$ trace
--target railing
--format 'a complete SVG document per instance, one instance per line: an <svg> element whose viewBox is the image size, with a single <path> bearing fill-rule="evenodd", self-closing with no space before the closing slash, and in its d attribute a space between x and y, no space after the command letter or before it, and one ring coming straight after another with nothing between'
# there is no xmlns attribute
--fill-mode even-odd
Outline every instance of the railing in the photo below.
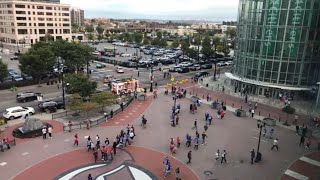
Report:
<svg viewBox="0 0 320 180"><path fill-rule="evenodd" d="M86 121L82 121L82 122L72 124L71 126L67 125L64 125L63 128L64 131L68 131L78 129L88 128L87 127ZM107 121L105 120L111 118L111 114L110 113L96 120L90 120L90 127L94 127L99 125L100 124ZM128 101L123 105L123 109L127 108L133 101L134 99L134 97L130 97ZM118 114L123 111L122 110L121 107L120 107L113 112L113 116L117 115Z"/></svg>

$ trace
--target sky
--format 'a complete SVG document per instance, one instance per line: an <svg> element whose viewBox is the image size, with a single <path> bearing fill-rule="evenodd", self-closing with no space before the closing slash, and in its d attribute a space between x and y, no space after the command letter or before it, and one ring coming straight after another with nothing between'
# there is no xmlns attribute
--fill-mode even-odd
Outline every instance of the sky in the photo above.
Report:
<svg viewBox="0 0 320 180"><path fill-rule="evenodd" d="M237 19L237 14L238 0L61 0L61 2L69 4L73 7L84 9L85 13L85 18L93 18L100 17L122 19L151 19L174 20L199 20L222 21L229 21Z"/></svg>

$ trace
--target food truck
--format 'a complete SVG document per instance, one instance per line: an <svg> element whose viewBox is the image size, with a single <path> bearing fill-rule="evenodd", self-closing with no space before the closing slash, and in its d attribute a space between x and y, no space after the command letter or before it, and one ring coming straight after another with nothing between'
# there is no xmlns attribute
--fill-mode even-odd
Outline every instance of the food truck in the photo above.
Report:
<svg viewBox="0 0 320 180"><path fill-rule="evenodd" d="M125 79L120 81L114 82L112 82L112 92L113 92L119 95L120 94L124 94L133 93L137 88L137 90L140 89L139 86L139 81L137 79L133 79L129 78L130 79Z"/></svg>

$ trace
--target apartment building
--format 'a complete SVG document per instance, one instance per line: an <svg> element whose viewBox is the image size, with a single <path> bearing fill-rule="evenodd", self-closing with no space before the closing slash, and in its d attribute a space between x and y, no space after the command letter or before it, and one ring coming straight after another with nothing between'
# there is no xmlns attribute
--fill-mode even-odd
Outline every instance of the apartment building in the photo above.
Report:
<svg viewBox="0 0 320 180"><path fill-rule="evenodd" d="M72 39L71 30L70 5L57 3L53 3L33 1L26 1L4 0L0 0L0 41L8 43L21 44L33 44L37 42L45 39L46 34L50 34L55 40L59 39L70 40Z"/></svg>
<svg viewBox="0 0 320 180"><path fill-rule="evenodd" d="M84 26L84 10L75 8L72 8L70 14L71 12L71 25Z"/></svg>

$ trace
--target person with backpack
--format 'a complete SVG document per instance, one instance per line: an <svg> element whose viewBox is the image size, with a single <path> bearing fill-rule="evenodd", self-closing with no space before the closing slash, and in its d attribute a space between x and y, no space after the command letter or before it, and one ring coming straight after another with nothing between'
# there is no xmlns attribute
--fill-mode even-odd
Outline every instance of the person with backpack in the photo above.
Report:
<svg viewBox="0 0 320 180"><path fill-rule="evenodd" d="M165 167L165 178L168 177L171 173L171 165L172 164L168 163L167 164Z"/></svg>

